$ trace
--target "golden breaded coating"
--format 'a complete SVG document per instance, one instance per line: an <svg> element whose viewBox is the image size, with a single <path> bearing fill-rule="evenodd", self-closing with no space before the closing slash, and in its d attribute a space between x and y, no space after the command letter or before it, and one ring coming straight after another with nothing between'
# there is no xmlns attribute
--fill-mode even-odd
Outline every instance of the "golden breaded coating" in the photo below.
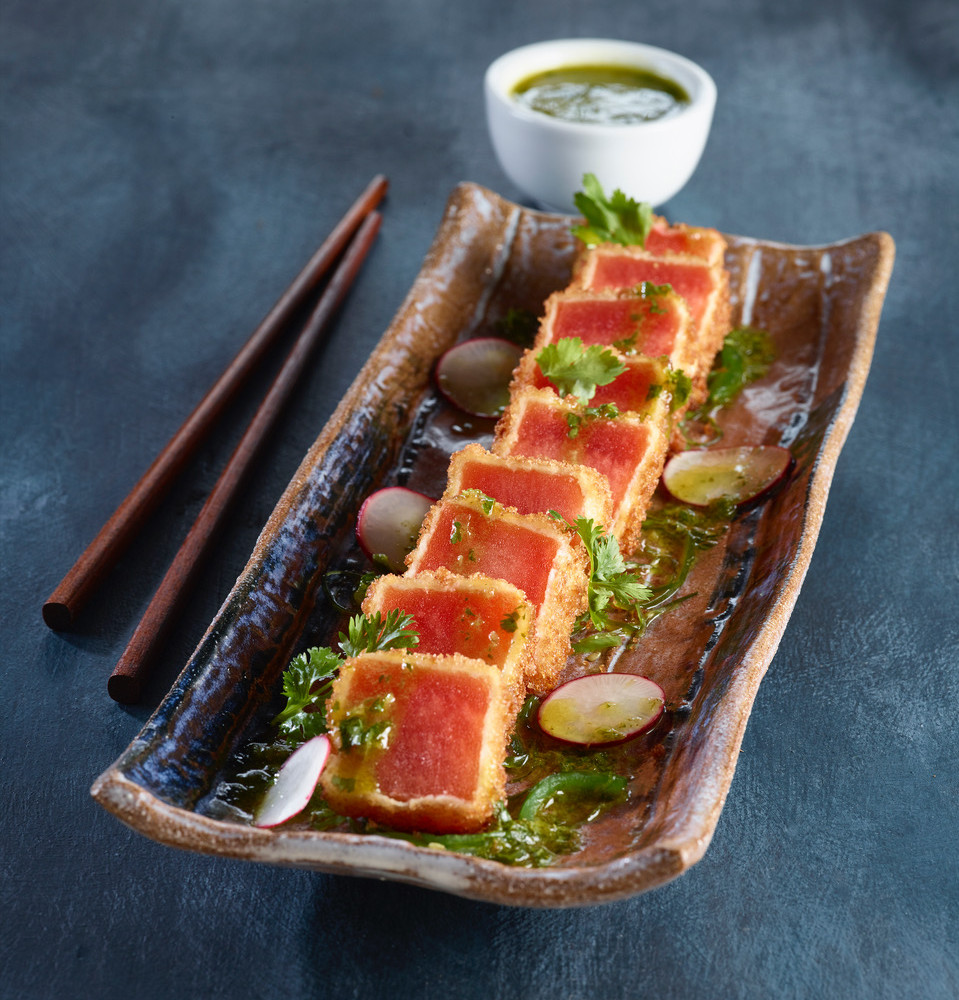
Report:
<svg viewBox="0 0 959 1000"><path fill-rule="evenodd" d="M589 559L577 536L551 517L540 514L520 514L515 510L469 492L435 504L427 514L416 546L407 559L407 576L443 567L466 577L476 573L506 580L521 590L536 609L531 657L527 664L526 688L540 694L553 689L570 653L570 637L577 614L586 608L589 577Z"/></svg>
<svg viewBox="0 0 959 1000"><path fill-rule="evenodd" d="M668 444L668 427L629 413L610 418L584 412L584 407L571 397L561 399L547 389L525 389L516 393L498 423L492 450L499 455L540 455L591 466L606 476L613 496L614 512L609 532L616 536L625 552L637 543L647 507L661 475Z"/></svg>
<svg viewBox="0 0 959 1000"><path fill-rule="evenodd" d="M594 469L582 465L542 458L495 455L473 442L451 456L444 499L450 499L468 490L477 490L522 513L547 513L554 509L570 524L581 516L593 519L597 524L608 525L612 517L612 500L607 479Z"/></svg>
<svg viewBox="0 0 959 1000"><path fill-rule="evenodd" d="M418 637L417 652L444 655L457 654L485 662L500 669L514 714L519 709L525 696L525 674L533 646L532 633L535 610L519 589L506 581L477 574L466 578L441 567L434 571L420 572L412 576L382 575L370 584L362 605L363 612L368 615L399 610L411 615Z"/></svg>
<svg viewBox="0 0 959 1000"><path fill-rule="evenodd" d="M333 685L327 708L333 752L319 780L328 804L342 815L367 818L405 831L472 832L481 829L492 817L494 805L505 797L504 761L508 736L514 721L498 668L463 656L441 656L395 650L363 654L346 661Z"/></svg>
<svg viewBox="0 0 959 1000"><path fill-rule="evenodd" d="M694 327L695 363L690 374L693 384L690 405L696 407L706 398L706 377L731 325L731 310L729 298L729 275L720 262L711 264L689 254L668 253L654 254L640 247L611 244L598 244L583 251L576 259L570 290L633 289L644 281L659 285L668 284L686 300Z"/></svg>

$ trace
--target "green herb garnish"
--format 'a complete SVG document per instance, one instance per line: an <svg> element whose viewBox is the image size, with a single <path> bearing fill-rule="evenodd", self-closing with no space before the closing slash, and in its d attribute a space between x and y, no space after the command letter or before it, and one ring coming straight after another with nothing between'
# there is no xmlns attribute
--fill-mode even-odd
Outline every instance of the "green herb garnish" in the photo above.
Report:
<svg viewBox="0 0 959 1000"><path fill-rule="evenodd" d="M590 401L598 387L609 384L626 370L626 365L608 348L596 343L585 348L580 337L564 337L544 347L535 358L542 373L555 387L560 396L574 395L585 404Z"/></svg>
<svg viewBox="0 0 959 1000"><path fill-rule="evenodd" d="M501 804L498 808L492 824L484 831L473 834L408 834L377 828L376 832L381 835L404 840L414 844L495 860L508 864L532 867L541 867L551 864L558 855L571 853L580 847L579 835L574 827L542 818L525 820L513 817L505 805Z"/></svg>
<svg viewBox="0 0 959 1000"><path fill-rule="evenodd" d="M586 816L580 821L593 819L604 806L623 800L626 796L628 782L625 777L601 771L567 771L549 775L537 782L529 791L518 814L519 820L531 820L545 818L561 804L565 813L564 819L569 822L573 808L585 806Z"/></svg>
<svg viewBox="0 0 959 1000"><path fill-rule="evenodd" d="M505 631L513 633L518 629L518 621L520 609L516 608L502 619L499 626Z"/></svg>
<svg viewBox="0 0 959 1000"><path fill-rule="evenodd" d="M623 354L628 355L634 354L636 350L636 346L638 338L638 330L635 330L626 337L612 341L612 346Z"/></svg>
<svg viewBox="0 0 959 1000"><path fill-rule="evenodd" d="M688 399L692 386L690 377L681 369L670 369L666 376L666 384L671 396L670 410L674 411L684 405Z"/></svg>
<svg viewBox="0 0 959 1000"><path fill-rule="evenodd" d="M283 674L283 692L287 699L287 706L271 721L294 747L311 738L326 732L325 702L333 680L342 662L341 658L328 647L313 647L295 657Z"/></svg>
<svg viewBox="0 0 959 1000"><path fill-rule="evenodd" d="M680 431L688 444L695 447L701 447L718 442L724 434L715 418L716 411L732 402L744 387L764 376L775 357L774 345L768 331L750 327L737 327L728 334L707 378L708 398L695 410L687 412L680 425Z"/></svg>
<svg viewBox="0 0 959 1000"><path fill-rule="evenodd" d="M730 331L708 377L708 406L724 406L733 401L742 388L764 376L775 357L775 351L768 332L753 327L740 327Z"/></svg>
<svg viewBox="0 0 959 1000"><path fill-rule="evenodd" d="M583 191L574 194L574 203L585 219L587 225L571 227L572 234L588 245L610 242L626 245L644 246L646 238L653 224L653 216L650 204L638 202L617 189L608 199L594 173L586 173L583 178Z"/></svg>
<svg viewBox="0 0 959 1000"><path fill-rule="evenodd" d="M647 281L643 281L636 287L636 292L640 298L646 300L650 303L649 310L650 314L664 314L667 310L661 306L658 300L662 296L668 295L672 293L673 289L671 284L667 283L659 285Z"/></svg>
<svg viewBox="0 0 959 1000"><path fill-rule="evenodd" d="M412 628L413 618L398 610L392 610L384 620L379 612L372 616L356 615L349 621L348 634L339 633L339 655L329 647L312 647L294 658L283 673L283 693L287 699L286 707L272 720L292 748L327 731L325 705L333 681L345 658L361 653L412 647L418 644L419 636Z"/></svg>
<svg viewBox="0 0 959 1000"><path fill-rule="evenodd" d="M567 435L572 439L577 437L584 422L588 422L597 419L614 419L621 414L616 404L606 403L598 407L583 407L567 412L565 416L568 428Z"/></svg>
<svg viewBox="0 0 959 1000"><path fill-rule="evenodd" d="M410 627L413 623L412 617L397 609L389 611L384 620L378 611L372 617L362 614L351 617L348 627L348 634L339 633L339 646L343 655L349 657L365 652L375 652L387 649L408 648L418 645L419 639L418 633Z"/></svg>
<svg viewBox="0 0 959 1000"><path fill-rule="evenodd" d="M459 494L459 498L464 499L472 499L478 502L484 514L488 516L492 513L498 501L478 489L472 488L463 491Z"/></svg>
<svg viewBox="0 0 959 1000"><path fill-rule="evenodd" d="M504 763L511 781L529 781L534 783L553 773L574 771L585 772L611 773L624 763L619 759L619 747L605 750L561 743L543 734L535 720L540 701L537 696L529 696L520 710L511 739L509 753Z"/></svg>
<svg viewBox="0 0 959 1000"><path fill-rule="evenodd" d="M636 565L653 592L645 610L656 614L661 613L684 584L692 567L697 552L708 549L716 545L728 529L736 506L729 500L720 500L704 509L696 509L680 504L668 504L659 509L648 513L643 523L639 547L635 555Z"/></svg>
<svg viewBox="0 0 959 1000"><path fill-rule="evenodd" d="M588 609L584 616L596 631L615 630L621 623L610 617L610 612L614 610L631 612L650 599L651 591L640 580L636 573L628 568L620 551L618 540L590 518L580 517L571 525L555 511L550 511L551 516L564 523L579 535L585 547L589 560Z"/></svg>
<svg viewBox="0 0 959 1000"><path fill-rule="evenodd" d="M361 706L360 711L346 716L339 725L341 749L346 752L356 749L364 751L379 749L384 750L388 748L393 731L393 724L389 717L383 717L385 712L393 703L395 699L391 692L386 695L370 700Z"/></svg>

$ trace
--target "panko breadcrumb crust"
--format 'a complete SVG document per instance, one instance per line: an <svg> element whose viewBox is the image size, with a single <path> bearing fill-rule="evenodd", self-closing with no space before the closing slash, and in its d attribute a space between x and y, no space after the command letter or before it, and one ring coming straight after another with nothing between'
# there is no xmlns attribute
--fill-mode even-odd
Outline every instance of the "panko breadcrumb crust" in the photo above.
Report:
<svg viewBox="0 0 959 1000"><path fill-rule="evenodd" d="M448 500L442 500L431 507L424 521L416 547L407 558L407 575L412 576L423 570L425 554L445 510L454 505L549 538L556 544L556 554L547 579L544 596L536 608L530 657L527 662L526 685L531 692L541 694L548 692L556 683L570 653L570 637L577 614L586 609L589 578L589 559L577 536L545 514L521 514L515 509L496 503L487 514L480 498L467 494ZM536 605L536 601L527 593L526 598ZM455 572L453 564L446 566Z"/></svg>
<svg viewBox="0 0 959 1000"><path fill-rule="evenodd" d="M495 804L505 797L505 771L503 765L508 740L515 719L499 669L481 661L457 655L442 656L397 650L363 654L346 661L333 685L326 709L334 751L319 781L328 804L341 815L366 818L402 830L442 833L475 832L490 821ZM339 727L344 718L361 705L351 693L359 682L376 674L378 679L391 680L402 670L409 679L409 690L415 692L416 681L430 673L446 679L460 676L482 686L486 700L481 729L475 734L476 772L471 796L462 798L438 787L434 793L403 799L388 796L381 791L374 772L376 760L385 757L391 750L375 751L373 761L355 760L364 751L353 748L344 751ZM424 746L424 752L443 755L443 745ZM430 734L439 741L441 730L438 725ZM460 720L446 718L446 725L457 725ZM404 685L396 684L391 689L401 691Z"/></svg>

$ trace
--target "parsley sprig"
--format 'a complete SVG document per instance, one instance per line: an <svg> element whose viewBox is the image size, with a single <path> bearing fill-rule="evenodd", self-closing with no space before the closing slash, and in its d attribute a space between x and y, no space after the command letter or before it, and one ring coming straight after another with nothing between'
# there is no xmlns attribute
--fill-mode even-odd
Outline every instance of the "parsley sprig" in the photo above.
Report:
<svg viewBox="0 0 959 1000"><path fill-rule="evenodd" d="M565 337L543 347L535 358L542 373L555 387L560 396L574 395L585 404L591 400L598 387L609 384L627 369L625 365L609 348L596 344L585 347L580 337Z"/></svg>
<svg viewBox="0 0 959 1000"><path fill-rule="evenodd" d="M339 633L339 647L344 656L351 657L363 652L374 652L387 649L409 648L418 644L419 638L418 633L409 627L413 623L413 619L398 609L390 610L384 620L378 611L372 616L362 614L351 617L348 626L348 634Z"/></svg>
<svg viewBox="0 0 959 1000"><path fill-rule="evenodd" d="M565 524L581 538L589 560L590 574L587 595L587 609L576 627L590 626L594 631L615 633L621 624L612 612L639 612L651 595L651 591L640 580L636 573L628 568L620 551L618 540L590 518L579 517L572 525L553 510L550 515Z"/></svg>
<svg viewBox="0 0 959 1000"><path fill-rule="evenodd" d="M418 645L419 635L411 628L413 618L394 608L384 619L379 611L371 616L362 614L353 616L350 620L347 633L339 632L339 654L328 647L312 647L294 657L283 675L283 693L287 700L286 706L272 721L289 744L294 747L327 731L325 705L333 682L345 659L363 652L376 652L387 649L410 648Z"/></svg>
<svg viewBox="0 0 959 1000"><path fill-rule="evenodd" d="M599 181L593 173L586 173L583 178L583 191L574 194L574 203L585 219L586 225L572 227L571 233L590 246L605 242L643 246L653 223L652 207L647 203L634 200L617 188L610 197L606 196Z"/></svg>
<svg viewBox="0 0 959 1000"><path fill-rule="evenodd" d="M294 658L283 674L283 693L287 700L286 706L273 720L281 735L296 746L327 731L325 705L333 680L341 665L342 659L328 647L312 647Z"/></svg>
<svg viewBox="0 0 959 1000"><path fill-rule="evenodd" d="M670 393L670 410L674 411L684 405L688 399L692 386L691 380L687 373L681 369L670 368L665 379L666 387Z"/></svg>

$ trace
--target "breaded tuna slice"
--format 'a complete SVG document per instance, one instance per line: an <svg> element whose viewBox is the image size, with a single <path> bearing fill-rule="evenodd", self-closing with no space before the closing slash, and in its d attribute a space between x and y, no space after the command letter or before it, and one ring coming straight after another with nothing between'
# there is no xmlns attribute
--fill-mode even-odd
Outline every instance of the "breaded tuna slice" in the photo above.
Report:
<svg viewBox="0 0 959 1000"><path fill-rule="evenodd" d="M547 514L523 514L469 492L434 505L425 519L417 545L407 559L407 576L444 567L459 575L470 576L476 573L505 580L520 589L536 609L532 634L533 645L525 679L528 690L541 694L550 691L555 685L570 653L570 637L577 614L586 608L589 575L587 554L576 536Z"/></svg>
<svg viewBox="0 0 959 1000"><path fill-rule="evenodd" d="M514 721L499 669L489 664L462 656L440 656L397 650L363 654L344 662L326 705L333 751L319 781L329 806L342 815L367 818L399 829L444 833L471 832L481 829L491 818L495 804L506 796L504 761L508 735Z"/></svg>
<svg viewBox="0 0 959 1000"><path fill-rule="evenodd" d="M675 420L685 407L689 389L689 381L685 379L685 391L682 379L674 370L665 357L650 358L643 355L624 355L611 346L608 350L626 369L608 384L597 387L588 404L592 408L613 405L622 413L633 413L663 426ZM511 386L511 396L523 388L548 389L558 395L555 386L543 373L537 360L536 349L524 352L514 374Z"/></svg>
<svg viewBox="0 0 959 1000"><path fill-rule="evenodd" d="M694 327L686 301L669 286L656 286L644 281L636 288L594 290L574 289L554 293L545 301L544 312L532 350L536 353L548 344L567 337L578 337L586 347L596 344L615 348L627 355L665 356L674 368L692 372L697 356Z"/></svg>
<svg viewBox="0 0 959 1000"><path fill-rule="evenodd" d="M535 610L519 589L503 580L480 575L465 577L457 575L444 568L429 572L420 572L412 576L382 575L369 586L361 608L368 615L399 610L411 616L418 637L417 652L444 655L458 654L487 663L499 669L514 712L518 710L525 695L526 662L532 648L531 634Z"/></svg>
<svg viewBox="0 0 959 1000"><path fill-rule="evenodd" d="M710 264L699 258L678 254L666 254L659 256L637 247L601 244L583 253L579 259L571 288L594 289L623 289L636 288L644 282L660 285L668 284L686 301L694 328L695 364L690 374L693 385L690 405L695 407L706 398L706 377L731 325L728 272L719 264Z"/></svg>
<svg viewBox="0 0 959 1000"><path fill-rule="evenodd" d="M495 455L474 442L452 455L448 475L448 485L443 499L450 499L468 490L476 490L523 514L544 513L554 510L570 523L583 516L605 526L611 522L612 502L609 486L604 476L589 467L548 459Z"/></svg>
<svg viewBox="0 0 959 1000"><path fill-rule="evenodd" d="M561 399L548 390L525 389L517 392L498 423L492 451L506 455L533 455L589 465L605 475L610 485L614 505L613 520L608 530L617 537L625 552L637 544L647 507L661 475L668 444L667 427L628 413L611 418L591 414L572 397Z"/></svg>

